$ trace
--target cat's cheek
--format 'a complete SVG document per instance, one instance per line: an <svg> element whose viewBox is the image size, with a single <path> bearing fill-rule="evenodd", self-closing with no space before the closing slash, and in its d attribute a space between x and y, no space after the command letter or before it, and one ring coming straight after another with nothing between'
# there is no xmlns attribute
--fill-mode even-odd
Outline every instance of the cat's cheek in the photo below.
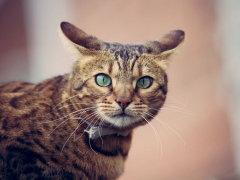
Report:
<svg viewBox="0 0 240 180"><path fill-rule="evenodd" d="M136 93L139 98L140 99L144 101L146 99L151 95L153 95L153 91L149 89L144 89L138 88L137 92Z"/></svg>
<svg viewBox="0 0 240 180"><path fill-rule="evenodd" d="M160 85L155 81L153 81L151 86L150 87L145 89L139 88L137 89L137 93L140 98L148 99L146 98L151 97L159 94L160 92Z"/></svg>
<svg viewBox="0 0 240 180"><path fill-rule="evenodd" d="M96 84L95 80L96 79L93 78L89 79L85 86L86 86L86 91L83 93L88 94L91 96L91 94L95 96L93 97L97 97L100 98L100 97L108 95L111 91L111 86L106 87L102 87Z"/></svg>

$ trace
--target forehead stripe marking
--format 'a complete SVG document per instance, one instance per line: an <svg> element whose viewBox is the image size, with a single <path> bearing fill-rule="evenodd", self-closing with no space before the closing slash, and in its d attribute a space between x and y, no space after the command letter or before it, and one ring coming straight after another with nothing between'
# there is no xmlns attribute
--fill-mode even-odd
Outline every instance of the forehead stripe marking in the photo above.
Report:
<svg viewBox="0 0 240 180"><path fill-rule="evenodd" d="M121 66L119 61L117 61L118 67L119 65L119 70L122 70Z"/></svg>
<svg viewBox="0 0 240 180"><path fill-rule="evenodd" d="M138 60L139 56L136 55L136 56L132 63L131 70L132 71L136 61Z"/></svg>
<svg viewBox="0 0 240 180"><path fill-rule="evenodd" d="M109 73L110 74L111 74L113 65L112 61L109 65L108 69Z"/></svg>

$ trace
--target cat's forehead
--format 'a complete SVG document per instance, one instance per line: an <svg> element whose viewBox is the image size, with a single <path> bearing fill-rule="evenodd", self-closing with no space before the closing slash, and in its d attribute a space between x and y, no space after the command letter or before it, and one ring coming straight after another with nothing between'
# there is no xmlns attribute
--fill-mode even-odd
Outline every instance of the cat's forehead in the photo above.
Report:
<svg viewBox="0 0 240 180"><path fill-rule="evenodd" d="M91 68L85 68L93 72L90 74L104 73L110 75L120 81L124 83L131 83L134 78L138 79L140 77L144 76L148 76L159 79L161 82L162 75L164 73L161 67L157 64L152 55L149 55L148 50L143 44L126 44L114 43L104 42L104 45L101 45L100 53L95 57L86 65Z"/></svg>
<svg viewBox="0 0 240 180"><path fill-rule="evenodd" d="M120 59L124 61L128 61L137 57L141 56L146 50L142 44L128 44L112 43L104 42L105 46L105 50L114 55L115 59L116 60L120 60Z"/></svg>
<svg viewBox="0 0 240 180"><path fill-rule="evenodd" d="M115 67L116 72L123 77L128 76L129 78L129 74L135 73L133 72L137 69L139 76L141 73L139 72L151 72L149 71L156 73L157 69L161 69L154 60L154 56L150 56L147 48L142 44L128 44L112 43L108 43L104 42L105 44L105 51L107 51L110 55L109 63L113 65L114 63L117 68L117 70ZM110 66L107 62L107 66Z"/></svg>
<svg viewBox="0 0 240 180"><path fill-rule="evenodd" d="M143 76L147 76L154 77L157 79L161 79L163 73L165 72L157 62L161 60L154 55L158 50L148 47L144 46L144 44L123 44L115 42L101 42L101 44L97 46L98 51L95 51L94 55L88 56L84 56L75 64L75 68L77 73L81 72L82 75L89 76L94 76L97 74L102 73L110 75L118 80L126 83L129 82L131 83L133 78L138 78ZM148 51L151 50L151 52Z"/></svg>

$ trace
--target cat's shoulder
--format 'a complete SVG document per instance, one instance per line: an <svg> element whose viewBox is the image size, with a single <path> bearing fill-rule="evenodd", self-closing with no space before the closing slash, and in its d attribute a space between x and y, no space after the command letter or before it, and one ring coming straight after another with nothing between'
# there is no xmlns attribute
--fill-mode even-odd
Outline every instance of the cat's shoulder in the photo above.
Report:
<svg viewBox="0 0 240 180"><path fill-rule="evenodd" d="M48 88L52 86L55 87L60 84L62 85L66 84L68 79L68 74L65 75L62 75L50 78L35 84L35 83L21 81L17 81L5 83L0 83L0 93L21 93L23 92L28 93L32 92L32 93L36 92L35 93L46 89L49 90L52 88Z"/></svg>
<svg viewBox="0 0 240 180"><path fill-rule="evenodd" d="M24 92L28 89L29 89L34 86L34 84L29 82L17 81L13 81L15 82L4 83L0 83L0 93L11 93Z"/></svg>

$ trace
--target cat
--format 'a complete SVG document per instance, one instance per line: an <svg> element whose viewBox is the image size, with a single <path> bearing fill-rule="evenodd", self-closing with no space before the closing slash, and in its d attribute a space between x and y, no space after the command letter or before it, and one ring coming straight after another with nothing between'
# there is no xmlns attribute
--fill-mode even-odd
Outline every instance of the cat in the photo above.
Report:
<svg viewBox="0 0 240 180"><path fill-rule="evenodd" d="M125 44L105 42L87 34L82 30L67 22L62 22L60 26L62 37L72 48L77 58L71 73L46 80L36 84L25 82L13 82L0 84L0 179L72 179L95 180L115 180L124 172L124 163L127 159L132 137L132 131L138 126L146 124L155 116L163 105L168 91L167 86L168 82L166 72L170 59L184 40L184 32L180 30L171 31L166 35L154 41L150 41L140 44Z"/></svg>

